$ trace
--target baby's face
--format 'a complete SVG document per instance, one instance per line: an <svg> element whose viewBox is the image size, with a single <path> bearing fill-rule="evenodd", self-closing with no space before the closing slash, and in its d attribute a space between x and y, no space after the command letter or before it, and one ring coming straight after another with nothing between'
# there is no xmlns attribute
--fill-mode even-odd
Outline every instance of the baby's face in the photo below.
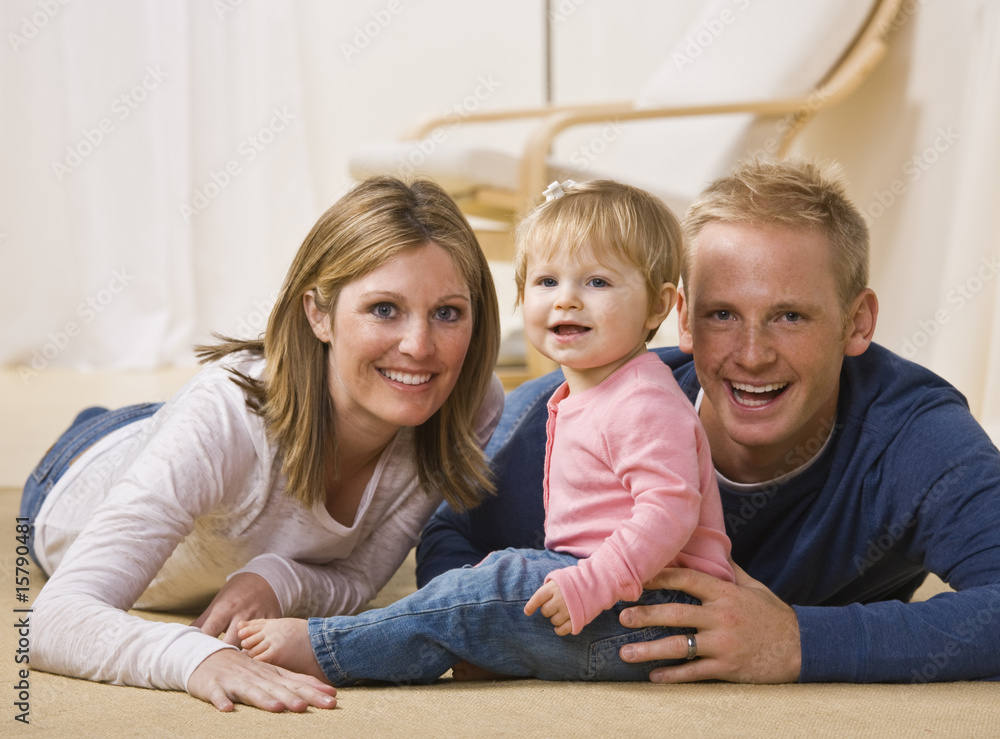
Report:
<svg viewBox="0 0 1000 739"><path fill-rule="evenodd" d="M645 351L645 340L649 330L657 328L672 304L672 298L664 311L650 312L648 295L644 275L638 267L611 254L603 254L599 261L593 249L585 248L574 254L559 249L541 259L528 258L524 291L523 310L526 335L539 352L562 365L573 393L596 385L632 358Z"/></svg>

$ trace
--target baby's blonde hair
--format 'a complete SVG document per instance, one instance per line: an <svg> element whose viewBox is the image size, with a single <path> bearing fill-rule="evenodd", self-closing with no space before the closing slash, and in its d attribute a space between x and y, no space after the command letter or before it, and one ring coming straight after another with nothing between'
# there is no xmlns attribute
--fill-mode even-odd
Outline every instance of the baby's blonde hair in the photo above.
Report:
<svg viewBox="0 0 1000 739"><path fill-rule="evenodd" d="M599 259L601 254L609 253L636 267L644 274L650 312L654 310L664 283L678 284L683 237L679 220L662 201L644 190L611 180L594 180L569 186L562 196L542 203L519 224L515 233L516 246L514 262L518 304L523 300L529 258L545 259L560 249L572 255L589 248ZM655 335L655 328L647 336L647 342Z"/></svg>

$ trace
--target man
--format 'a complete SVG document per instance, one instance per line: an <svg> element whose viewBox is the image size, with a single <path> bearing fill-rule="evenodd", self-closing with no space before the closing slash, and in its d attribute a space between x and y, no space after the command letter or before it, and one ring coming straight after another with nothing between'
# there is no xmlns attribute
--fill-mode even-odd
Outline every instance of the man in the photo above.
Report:
<svg viewBox="0 0 1000 739"><path fill-rule="evenodd" d="M856 682L1000 679L1000 453L971 415L963 396L944 380L872 343L879 303L868 282L868 232L860 212L848 201L836 169L808 162L746 163L710 186L689 210L684 222L687 246L678 303L680 350L657 350L697 409L708 436L720 486L738 579L734 585L685 569L666 569L650 586L682 590L702 600L701 606L675 604L626 609L620 618L625 626L688 626L698 628L694 641L680 635L624 647L620 656L628 662L689 658L679 665L652 670L650 680L664 682L718 679L744 682L837 681ZM542 546L545 401L562 378L557 373L526 384L513 393L489 448L499 494L466 515L442 507L425 529L417 554L420 585L446 569L476 562L495 548ZM907 602L930 571L958 590L913 605Z"/></svg>

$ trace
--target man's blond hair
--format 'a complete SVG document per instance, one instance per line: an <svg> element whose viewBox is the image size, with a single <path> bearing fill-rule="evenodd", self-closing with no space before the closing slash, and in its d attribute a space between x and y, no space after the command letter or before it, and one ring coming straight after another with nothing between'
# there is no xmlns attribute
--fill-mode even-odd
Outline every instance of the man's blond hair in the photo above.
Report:
<svg viewBox="0 0 1000 739"><path fill-rule="evenodd" d="M765 161L755 159L741 162L732 173L711 183L689 208L684 218L685 250L682 262L682 278L687 285L699 233L710 223L721 222L784 226L791 228L817 228L826 235L830 248L830 262L837 282L841 308L846 311L858 294L869 285L869 231L861 213L847 196L841 169L837 164L801 159Z"/></svg>

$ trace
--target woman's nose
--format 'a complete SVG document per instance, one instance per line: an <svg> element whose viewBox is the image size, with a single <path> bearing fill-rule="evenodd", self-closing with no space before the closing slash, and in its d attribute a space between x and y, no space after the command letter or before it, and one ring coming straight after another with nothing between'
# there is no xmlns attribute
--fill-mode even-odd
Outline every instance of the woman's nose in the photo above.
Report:
<svg viewBox="0 0 1000 739"><path fill-rule="evenodd" d="M433 354L434 348L430 327L425 320L414 319L407 322L399 346L400 352L416 359L423 359Z"/></svg>

